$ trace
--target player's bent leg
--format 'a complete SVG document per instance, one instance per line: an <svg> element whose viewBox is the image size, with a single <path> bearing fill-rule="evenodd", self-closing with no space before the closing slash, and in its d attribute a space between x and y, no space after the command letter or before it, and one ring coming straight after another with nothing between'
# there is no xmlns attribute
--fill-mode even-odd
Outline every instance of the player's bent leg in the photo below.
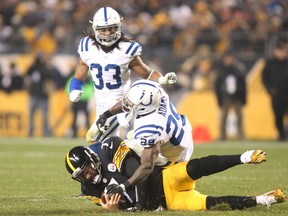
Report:
<svg viewBox="0 0 288 216"><path fill-rule="evenodd" d="M170 205L167 205L167 209L170 210L206 210L206 201L207 195L204 195L195 190L192 190L188 191L180 191L174 194L173 201Z"/></svg>
<svg viewBox="0 0 288 216"><path fill-rule="evenodd" d="M163 187L165 195L167 206L171 205L174 201L174 195L180 191L185 190L185 191L189 190L193 190L195 187L195 181L191 179L188 175L186 171L186 168L187 162L181 162L167 168L162 171L163 175Z"/></svg>
<svg viewBox="0 0 288 216"><path fill-rule="evenodd" d="M163 179L168 179L169 181L169 187L176 191L187 190L191 190L195 188L195 181L190 178L186 170L187 162L180 162L163 170Z"/></svg>
<svg viewBox="0 0 288 216"><path fill-rule="evenodd" d="M212 155L207 157L203 157L199 159L193 159L188 162L187 167L187 172L190 177L195 180L196 180L204 176L207 176L215 173L220 172L237 165L241 164L240 157L240 155L230 155L218 156Z"/></svg>

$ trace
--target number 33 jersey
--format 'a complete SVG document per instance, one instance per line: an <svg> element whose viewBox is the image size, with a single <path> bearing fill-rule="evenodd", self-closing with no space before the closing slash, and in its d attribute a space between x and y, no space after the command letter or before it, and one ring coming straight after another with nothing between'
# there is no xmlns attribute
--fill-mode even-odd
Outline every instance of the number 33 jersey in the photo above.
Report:
<svg viewBox="0 0 288 216"><path fill-rule="evenodd" d="M179 161L188 161L191 157L193 150L192 128L190 123L186 116L179 114L174 106L170 100L168 95L159 84L159 88L162 96L160 104L157 110L154 112L145 116L136 117L134 121L134 133L133 138L137 140L137 144L145 148L148 148L160 141L162 143L160 147L160 153L159 157L161 162L162 157L162 165L172 164Z"/></svg>
<svg viewBox="0 0 288 216"><path fill-rule="evenodd" d="M92 78L94 82L94 86L96 97L96 103L105 103L110 101L114 99L116 100L122 98L128 89L131 83L130 78L130 71L128 66L135 56L141 55L142 50L142 46L138 43L134 41L130 42L119 42L119 49L115 48L110 52L106 53L100 48L98 49L94 44L93 46L94 41L89 37L85 37L80 40L78 48L78 52L80 56L83 61L89 68L90 73Z"/></svg>

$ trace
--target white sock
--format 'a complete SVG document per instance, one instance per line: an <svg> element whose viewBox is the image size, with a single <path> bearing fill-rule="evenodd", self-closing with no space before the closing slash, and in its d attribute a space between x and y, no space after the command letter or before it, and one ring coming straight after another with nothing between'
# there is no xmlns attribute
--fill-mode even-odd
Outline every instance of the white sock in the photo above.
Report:
<svg viewBox="0 0 288 216"><path fill-rule="evenodd" d="M274 203L276 203L276 201L274 197L275 196L260 195L258 196L256 196L256 203L259 204L269 206Z"/></svg>
<svg viewBox="0 0 288 216"><path fill-rule="evenodd" d="M241 163L247 163L251 162L251 158L254 151L255 150L251 150L244 152L240 157Z"/></svg>

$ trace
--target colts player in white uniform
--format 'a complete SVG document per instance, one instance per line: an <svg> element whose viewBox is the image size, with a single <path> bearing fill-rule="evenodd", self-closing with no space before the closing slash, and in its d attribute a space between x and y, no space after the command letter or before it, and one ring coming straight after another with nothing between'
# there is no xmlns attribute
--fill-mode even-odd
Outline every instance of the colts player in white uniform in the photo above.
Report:
<svg viewBox="0 0 288 216"><path fill-rule="evenodd" d="M113 114L117 114L123 110L133 112L136 117L134 120L133 133L133 139L129 139L125 141L128 146L138 153L141 158L141 164L130 179L124 184L117 186L112 186L108 189L108 193L122 193L126 188L137 184L149 176L153 171L154 165L167 166L180 161L189 161L193 152L192 128L186 116L179 114L169 99L169 97L160 84L154 81L146 80L138 80L131 86L121 103L119 102L112 107L109 111ZM106 119L102 117L98 119L97 124L99 128L103 128Z"/></svg>
<svg viewBox="0 0 288 216"><path fill-rule="evenodd" d="M82 86L89 72L94 82L95 95L96 99L96 119L102 114L109 118L112 114L103 112L108 109L124 96L130 85L130 76L131 70L141 78L156 80L163 84L170 84L176 82L176 77L175 73L171 72L163 76L158 72L153 70L144 63L140 57L143 48L140 44L125 37L121 31L122 19L117 11L109 7L103 7L96 12L91 23L95 34L90 33L87 37L82 38L79 44L78 51L80 58L73 78L70 84L70 92L69 99L73 102L77 102L83 93ZM113 133L119 131L119 124L116 117L109 119L111 127L107 130L105 134L99 132L94 121L86 135L86 140L90 143L96 141L101 141Z"/></svg>
<svg viewBox="0 0 288 216"><path fill-rule="evenodd" d="M135 149L140 156L143 149L139 148L140 149L134 148L135 144L144 148L148 148L152 146L156 143L161 143L159 155L157 159L157 165L165 166L180 161L188 161L191 157L193 150L192 128L187 117L178 113L175 107L170 100L169 96L157 82L144 80L140 80L135 82L127 93L126 97L123 101L123 106L125 110L129 109L136 110L136 117L134 121L133 132L133 139L126 141L127 146L132 145L131 147Z"/></svg>

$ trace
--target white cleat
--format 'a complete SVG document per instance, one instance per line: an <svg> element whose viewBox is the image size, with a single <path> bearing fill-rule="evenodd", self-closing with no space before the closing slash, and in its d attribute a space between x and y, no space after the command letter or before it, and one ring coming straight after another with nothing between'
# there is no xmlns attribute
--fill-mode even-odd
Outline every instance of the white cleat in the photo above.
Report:
<svg viewBox="0 0 288 216"><path fill-rule="evenodd" d="M259 196L256 196L256 200L257 204L267 205L266 206L268 207L272 205L272 204L285 202L287 199L286 195L284 195L283 191L279 188L272 191L271 191Z"/></svg>
<svg viewBox="0 0 288 216"><path fill-rule="evenodd" d="M245 152L241 155L240 159L242 163L249 163L258 164L266 161L266 152L264 152L261 150L250 150Z"/></svg>

